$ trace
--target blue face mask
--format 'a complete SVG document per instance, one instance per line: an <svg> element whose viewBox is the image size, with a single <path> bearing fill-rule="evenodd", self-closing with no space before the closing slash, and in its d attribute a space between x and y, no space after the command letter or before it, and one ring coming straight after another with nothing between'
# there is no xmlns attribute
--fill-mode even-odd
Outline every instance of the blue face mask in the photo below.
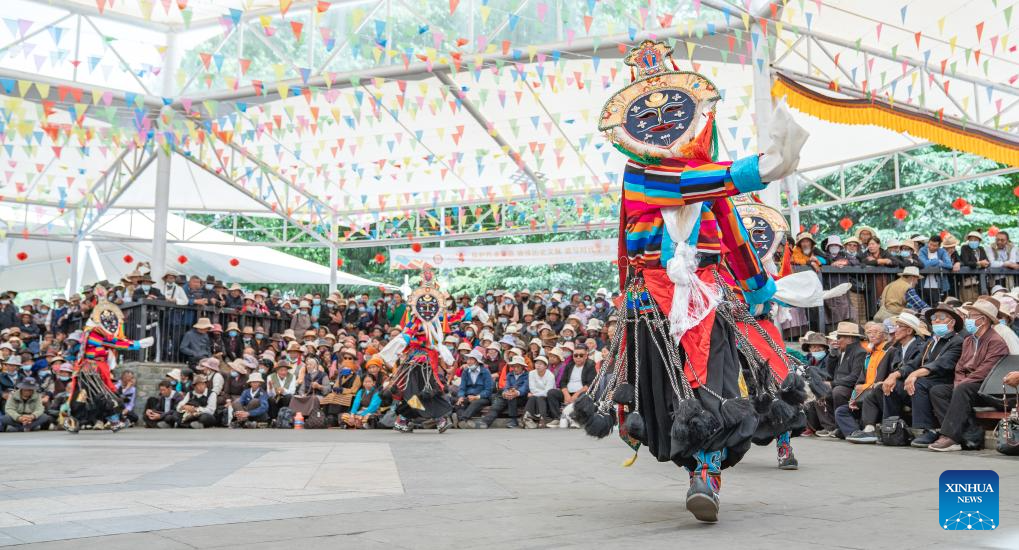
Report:
<svg viewBox="0 0 1019 550"><path fill-rule="evenodd" d="M315 305L319 305L321 301L320 299L313 299L313 304Z"/></svg>
<svg viewBox="0 0 1019 550"><path fill-rule="evenodd" d="M214 286L213 284L206 284L205 287L206 290L213 290Z"/></svg>
<svg viewBox="0 0 1019 550"><path fill-rule="evenodd" d="M980 243L979 241L968 241L967 244L971 249L976 249L979 247Z"/></svg>
<svg viewBox="0 0 1019 550"><path fill-rule="evenodd" d="M141 285L141 290L142 288L143 292L147 293L151 290L151 286L149 285Z"/></svg>
<svg viewBox="0 0 1019 550"><path fill-rule="evenodd" d="M32 365L30 364L28 365L23 365L20 367L22 371L28 372L31 371L32 367Z"/></svg>
<svg viewBox="0 0 1019 550"><path fill-rule="evenodd" d="M256 334L255 337L257 340L261 340L264 339L264 334Z"/></svg>
<svg viewBox="0 0 1019 550"><path fill-rule="evenodd" d="M900 256L901 256L905 258L910 256L911 254L911 252L907 250L905 250L899 252Z"/></svg>
<svg viewBox="0 0 1019 550"><path fill-rule="evenodd" d="M827 355L827 351L815 351L810 353L815 360L819 361L823 360Z"/></svg>
<svg viewBox="0 0 1019 550"><path fill-rule="evenodd" d="M932 331L935 336L942 337L946 335L950 332L948 325L942 323L932 324Z"/></svg>
<svg viewBox="0 0 1019 550"><path fill-rule="evenodd" d="M964 325L968 333L974 334L978 331L978 327L976 321L972 319L964 319Z"/></svg>
<svg viewBox="0 0 1019 550"><path fill-rule="evenodd" d="M65 376L61 375L63 376L57 376L59 377L57 378L63 382L67 382L71 380L71 376Z"/></svg>
<svg viewBox="0 0 1019 550"><path fill-rule="evenodd" d="M233 330L227 332L230 337L236 337L238 334L238 332Z"/></svg>
<svg viewBox="0 0 1019 550"><path fill-rule="evenodd" d="M999 319L999 324L1006 326L1007 326L1007 324L1005 319Z"/></svg>
<svg viewBox="0 0 1019 550"><path fill-rule="evenodd" d="M237 378L240 376L239 372L236 371L232 371L230 374L232 378Z"/></svg>

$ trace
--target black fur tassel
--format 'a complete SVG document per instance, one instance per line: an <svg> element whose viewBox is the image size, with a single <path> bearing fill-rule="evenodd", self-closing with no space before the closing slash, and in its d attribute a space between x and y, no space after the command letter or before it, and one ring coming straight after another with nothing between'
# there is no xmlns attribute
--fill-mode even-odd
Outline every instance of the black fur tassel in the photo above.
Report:
<svg viewBox="0 0 1019 550"><path fill-rule="evenodd" d="M670 445L672 457L684 457L689 455L691 451L689 427L687 423L682 422L677 415L673 421L670 431Z"/></svg>
<svg viewBox="0 0 1019 550"><path fill-rule="evenodd" d="M573 420L582 426L586 425L591 417L597 412L597 406L588 394L583 394L574 401L571 417Z"/></svg>
<svg viewBox="0 0 1019 550"><path fill-rule="evenodd" d="M644 442L646 438L646 432L643 419L639 412L633 412L628 415L625 421L625 428L629 436L637 441Z"/></svg>
<svg viewBox="0 0 1019 550"><path fill-rule="evenodd" d="M691 444L695 445L694 449L701 449L716 433L722 429L722 424L716 416L708 411L702 409L700 413L692 419L689 425Z"/></svg>
<svg viewBox="0 0 1019 550"><path fill-rule="evenodd" d="M780 396L783 401L795 407L802 405L806 400L807 395L806 390L806 383L803 377L792 371L783 382L780 388Z"/></svg>
<svg viewBox="0 0 1019 550"><path fill-rule="evenodd" d="M739 425L749 416L754 414L754 409L752 404L749 399L741 398L732 398L724 401L721 405L720 410L723 426L727 428L731 428Z"/></svg>
<svg viewBox="0 0 1019 550"><path fill-rule="evenodd" d="M631 384L627 383L623 383L616 388L613 394L613 401L618 404L627 405L633 404L635 399L635 387Z"/></svg>
<svg viewBox="0 0 1019 550"><path fill-rule="evenodd" d="M703 407L699 401L695 398L690 398L680 401L673 414L674 420L687 424L695 417L703 411Z"/></svg>
<svg viewBox="0 0 1019 550"><path fill-rule="evenodd" d="M760 417L768 414L771 408L771 402L774 400L771 395L764 393L753 397L753 407L755 411Z"/></svg>
<svg viewBox="0 0 1019 550"><path fill-rule="evenodd" d="M610 413L599 411L590 418L584 427L587 434L600 439L609 435L613 426L614 416Z"/></svg>
<svg viewBox="0 0 1019 550"><path fill-rule="evenodd" d="M768 417L771 423L776 426L785 426L790 423L797 415L798 409L783 400L777 399L772 401Z"/></svg>

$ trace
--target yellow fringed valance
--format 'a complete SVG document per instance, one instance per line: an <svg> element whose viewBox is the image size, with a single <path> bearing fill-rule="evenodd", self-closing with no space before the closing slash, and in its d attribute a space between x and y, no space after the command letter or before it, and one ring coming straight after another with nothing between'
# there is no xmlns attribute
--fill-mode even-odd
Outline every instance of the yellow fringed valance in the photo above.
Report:
<svg viewBox="0 0 1019 550"><path fill-rule="evenodd" d="M772 91L772 96L778 98L785 96L789 105L802 112L830 122L855 125L874 125L901 132L958 150L982 156L1003 164L1019 167L1019 144L972 129L965 128L951 121L934 119L908 110L897 109L882 100L844 99L832 98L805 87L783 75L777 75Z"/></svg>

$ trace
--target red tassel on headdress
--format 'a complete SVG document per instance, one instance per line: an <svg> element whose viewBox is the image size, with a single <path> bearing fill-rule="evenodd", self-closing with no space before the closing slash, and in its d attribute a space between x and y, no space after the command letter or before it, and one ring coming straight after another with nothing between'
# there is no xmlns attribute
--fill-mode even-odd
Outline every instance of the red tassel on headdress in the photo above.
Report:
<svg viewBox="0 0 1019 550"><path fill-rule="evenodd" d="M711 162L712 158L712 135L714 128L714 112L707 113L707 120L703 128L696 138L682 147L680 152L684 158L700 160L706 162Z"/></svg>
<svg viewBox="0 0 1019 550"><path fill-rule="evenodd" d="M631 64L630 68L631 78L631 82L634 82L636 79L634 69L634 68Z"/></svg>
<svg viewBox="0 0 1019 550"><path fill-rule="evenodd" d="M674 70L677 71L679 71L678 65L676 63L671 55L670 54L669 59L670 61Z"/></svg>

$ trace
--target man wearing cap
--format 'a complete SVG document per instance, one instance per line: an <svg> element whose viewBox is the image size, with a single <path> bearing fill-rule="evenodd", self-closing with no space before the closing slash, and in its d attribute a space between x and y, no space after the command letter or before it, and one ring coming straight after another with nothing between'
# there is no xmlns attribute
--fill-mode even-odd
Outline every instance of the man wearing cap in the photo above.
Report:
<svg viewBox="0 0 1019 550"><path fill-rule="evenodd" d="M279 409L288 406L292 397L296 393L297 383L296 376L291 371L289 362L284 359L279 361L276 365L273 373L269 375L267 382L267 391L269 395L269 417L274 418L278 415Z"/></svg>
<svg viewBox="0 0 1019 550"><path fill-rule="evenodd" d="M0 421L0 425L8 432L34 431L47 428L52 419L45 413L45 409L34 378L26 377L20 381L5 403L4 408L4 415Z"/></svg>
<svg viewBox="0 0 1019 550"><path fill-rule="evenodd" d="M157 395L148 398L142 417L143 422L146 428L158 428L163 429L176 427L180 419L177 408L184 396L175 390L173 382L165 379L159 382Z"/></svg>
<svg viewBox="0 0 1019 550"><path fill-rule="evenodd" d="M960 261L964 267L971 269L979 269L989 267L991 263L986 249L981 246L982 240L982 235L977 231L972 231L966 235L964 244L960 253Z"/></svg>
<svg viewBox="0 0 1019 550"><path fill-rule="evenodd" d="M831 395L823 399L823 406L818 409L819 420L824 429L816 432L819 437L836 437L834 413L841 406L848 405L854 389L866 362L867 352L861 345L860 339L861 335L859 327L856 323L848 322L840 322L837 326L835 333L837 339L835 346L840 352L838 356L830 359L827 363L831 380Z"/></svg>
<svg viewBox="0 0 1019 550"><path fill-rule="evenodd" d="M911 339L910 332L920 332L915 325L910 314L900 314L895 335L898 349L894 353L890 372L881 385L884 396L883 417L901 416L902 405L909 403L912 410L912 428L925 431L912 442L916 447L924 447L937 440L936 421L930 395L931 390L938 385L951 385L958 360L962 351L963 339L957 332L963 324L963 320L956 310L946 304L939 304L923 314L934 334L927 340Z"/></svg>
<svg viewBox="0 0 1019 550"><path fill-rule="evenodd" d="M179 350L182 357L186 360L189 365L194 366L202 359L211 356L211 344L208 333L212 329L212 324L208 318L202 316L184 336L181 341Z"/></svg>
<svg viewBox="0 0 1019 550"><path fill-rule="evenodd" d="M929 307L916 292L915 288L921 277L918 267L909 266L904 268L898 279L885 287L880 297L880 308L874 318L875 321L882 322L886 319L900 313L907 308L919 312L925 310Z"/></svg>
<svg viewBox="0 0 1019 550"><path fill-rule="evenodd" d="M510 418L506 428L518 428L518 411L526 406L528 391L528 374L526 370L527 364L523 357L516 355L509 362L510 371L506 375L504 384L500 387L501 391L493 394L490 410L482 419L474 423L474 427L483 429L489 427L499 415L505 410Z"/></svg>
<svg viewBox="0 0 1019 550"><path fill-rule="evenodd" d="M979 393L981 383L1002 358L1008 355L1007 343L991 328L997 323L997 310L992 303L984 299L979 299L962 311L966 335L963 340L961 354L954 373L954 383L934 386L929 392L936 417L941 421L940 437L927 447L932 451L961 451L964 435L976 427L973 406L987 405L998 406L997 402L990 400Z"/></svg>
<svg viewBox="0 0 1019 550"><path fill-rule="evenodd" d="M247 382L248 388L244 390L238 401L238 405L234 407L234 415L231 420L233 427L255 428L258 422L268 422L269 403L267 393L262 386L264 381L260 373L256 372L248 376Z"/></svg>
<svg viewBox="0 0 1019 550"><path fill-rule="evenodd" d="M196 375L193 380L193 387L179 403L177 409L181 417L179 427L183 428L200 429L214 426L216 422L216 411L217 395L209 389L207 378L203 375Z"/></svg>
<svg viewBox="0 0 1019 550"><path fill-rule="evenodd" d="M461 380L456 403L456 414L461 427L466 427L468 421L478 415L483 408L490 405L494 384L492 376L488 368L482 368L482 357L479 351L475 349L468 353L464 370L461 376Z"/></svg>
<svg viewBox="0 0 1019 550"><path fill-rule="evenodd" d="M180 286L177 281L178 273L171 269L167 269L160 282L156 284L154 288L159 291L166 300L173 302L177 305L183 306L188 304L188 297L183 287Z"/></svg>

